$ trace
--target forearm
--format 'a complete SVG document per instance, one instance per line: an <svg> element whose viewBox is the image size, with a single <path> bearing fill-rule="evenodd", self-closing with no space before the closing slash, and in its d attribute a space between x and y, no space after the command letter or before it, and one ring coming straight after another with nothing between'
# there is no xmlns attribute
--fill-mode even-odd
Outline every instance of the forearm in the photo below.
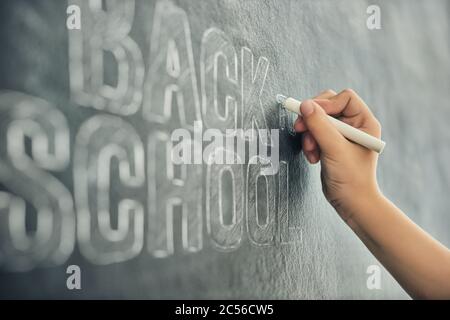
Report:
<svg viewBox="0 0 450 320"><path fill-rule="evenodd" d="M382 195L378 193L365 197L361 197L354 207L354 211L346 222L355 232L376 257L389 271L409 294L415 298L450 298L450 251L429 235L408 218L405 214Z"/></svg>

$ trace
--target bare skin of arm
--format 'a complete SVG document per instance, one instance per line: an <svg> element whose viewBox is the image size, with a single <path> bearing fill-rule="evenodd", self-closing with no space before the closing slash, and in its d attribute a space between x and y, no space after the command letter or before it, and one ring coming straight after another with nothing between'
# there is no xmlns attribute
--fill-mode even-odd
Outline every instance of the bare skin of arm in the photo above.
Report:
<svg viewBox="0 0 450 320"><path fill-rule="evenodd" d="M322 185L325 196L341 217L358 236L372 253L386 268L406 291L415 299L450 299L450 250L433 238L413 222L398 208L385 197L379 189L376 177L378 154L345 139L328 121L326 114L330 114L351 125L379 138L381 134L381 126L365 103L353 90L348 89L336 94L333 90L328 90L311 100L304 101L300 107L303 115L296 120L294 127L297 132L303 133L302 149L307 160L312 164L320 162Z"/></svg>

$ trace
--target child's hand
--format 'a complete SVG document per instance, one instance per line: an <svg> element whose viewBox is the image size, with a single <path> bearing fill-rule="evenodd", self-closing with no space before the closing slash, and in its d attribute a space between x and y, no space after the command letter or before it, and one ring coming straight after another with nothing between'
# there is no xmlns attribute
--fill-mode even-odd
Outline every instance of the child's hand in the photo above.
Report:
<svg viewBox="0 0 450 320"><path fill-rule="evenodd" d="M441 299L450 299L450 250L441 244L416 225L399 209L379 192L376 179L377 153L349 141L335 129L325 114L330 114L349 124L380 139L381 128L379 123L359 96L350 89L337 94L331 91L324 92L313 100L304 101L300 107L303 118L299 117L294 125L296 131L303 133L303 152L310 163L321 161L321 173L323 190L326 197L340 215L377 258L391 273L408 293L414 298Z"/></svg>
<svg viewBox="0 0 450 320"><path fill-rule="evenodd" d="M346 139L327 119L326 114L329 114L350 125L378 138L381 136L381 126L362 99L352 90L347 89L338 94L330 90L322 93L313 100L307 100L302 103L300 109L303 117L299 116L294 125L295 131L303 133L302 149L307 160L313 164L321 160L321 174L323 191L327 199L346 222L359 207L379 193L376 177L376 170L378 154Z"/></svg>

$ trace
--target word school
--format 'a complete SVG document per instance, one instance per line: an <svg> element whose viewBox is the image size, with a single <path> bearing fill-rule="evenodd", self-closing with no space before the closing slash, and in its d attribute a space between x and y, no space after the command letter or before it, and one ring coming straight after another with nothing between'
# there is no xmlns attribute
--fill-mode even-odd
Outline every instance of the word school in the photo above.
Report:
<svg viewBox="0 0 450 320"><path fill-rule="evenodd" d="M135 257L145 249L152 257L163 258L174 254L174 238L181 238L183 252L193 253L203 249L205 228L213 248L223 251L237 250L244 239L244 230L250 243L257 246L294 243L301 238L298 229L289 220L288 196L289 192L288 163L281 160L275 174L264 174L264 163L191 165L174 165L171 160L171 131L176 128L194 129L195 122L200 121L205 128L234 129L267 128L262 101L269 101L264 90L269 68L268 58L260 57L256 64L251 50L243 46L240 56L224 32L216 28L207 29L202 36L199 61L200 71L200 95L198 89L189 24L186 13L170 1L158 1L155 6L147 70L141 50L129 34L133 24L135 4L132 0L108 2L104 9L101 1L79 1L68 1L82 8L82 29L69 31L69 70L71 101L81 107L95 109L96 113L78 124L76 135L71 132L66 115L58 108L42 99L16 92L3 92L0 96L0 109L3 121L0 131L0 182L6 190L0 192L0 267L14 271L26 271L37 267L63 264L73 252L76 240L82 255L91 263L104 265L126 261ZM103 81L105 65L103 58L105 51L113 54L117 68L117 82L114 86ZM37 223L33 232L26 231L27 204L35 209ZM68 186L59 179L68 173L72 174L73 186ZM226 202L232 205L227 219L221 204ZM174 226L174 215L181 215L181 226ZM117 226L112 226L112 211L117 212ZM26 141L31 142L31 153L26 150ZM258 190L265 190L265 196L260 196ZM225 191L223 181L230 185Z"/></svg>

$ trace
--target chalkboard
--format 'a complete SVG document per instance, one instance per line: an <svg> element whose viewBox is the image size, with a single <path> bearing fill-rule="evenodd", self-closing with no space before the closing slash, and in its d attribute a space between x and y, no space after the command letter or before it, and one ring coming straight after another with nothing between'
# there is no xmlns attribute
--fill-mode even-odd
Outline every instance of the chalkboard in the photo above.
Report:
<svg viewBox="0 0 450 320"><path fill-rule="evenodd" d="M421 226L446 245L450 245L449 157L450 83L450 6L448 1L317 1L233 0L189 1L6 0L0 3L0 298L240 298L308 299L353 298L409 298L332 209L321 194L320 167L307 164L301 152L300 137L291 130L295 117L278 107L274 96L280 93L303 99L329 88L339 91L351 87L363 97L383 125L383 138L388 144L379 161L379 181L384 193ZM257 149L279 159L220 164L201 161L191 164L175 164L170 161L171 133L180 128L185 133L247 129L251 132L269 132ZM367 282L376 268L381 268L379 287L373 289ZM248 136L242 141L245 151L262 141ZM81 16L80 30L68 23L78 12ZM82 288L70 286L76 272ZM369 20L376 13L380 24L374 27Z"/></svg>

